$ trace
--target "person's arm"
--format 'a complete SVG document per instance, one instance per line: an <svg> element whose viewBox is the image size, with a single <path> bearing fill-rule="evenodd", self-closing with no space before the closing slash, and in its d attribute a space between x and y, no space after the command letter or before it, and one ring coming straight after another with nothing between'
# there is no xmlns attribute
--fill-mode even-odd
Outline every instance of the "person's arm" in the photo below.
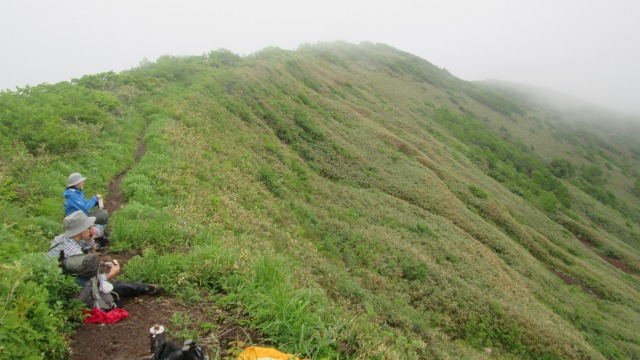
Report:
<svg viewBox="0 0 640 360"><path fill-rule="evenodd" d="M96 206L98 199L98 195L91 197L87 202L85 199L83 194L79 192L73 192L68 198L68 204L70 208L74 208L79 210L83 210L83 212L88 213L90 209Z"/></svg>

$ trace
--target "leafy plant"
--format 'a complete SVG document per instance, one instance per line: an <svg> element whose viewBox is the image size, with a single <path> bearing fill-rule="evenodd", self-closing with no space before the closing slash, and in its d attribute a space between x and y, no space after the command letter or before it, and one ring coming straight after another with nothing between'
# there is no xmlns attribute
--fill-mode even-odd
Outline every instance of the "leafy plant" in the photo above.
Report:
<svg viewBox="0 0 640 360"><path fill-rule="evenodd" d="M2 265L2 271L3 275L0 279L0 293L5 295L0 307L0 347L4 356L11 358L29 358L45 356L52 359L62 359L67 357L67 341L63 333L70 331L76 322L81 319L80 313L81 303L77 301L67 303L66 298L68 294L78 291L72 278L62 275L59 267L42 254L28 254L12 265Z"/></svg>

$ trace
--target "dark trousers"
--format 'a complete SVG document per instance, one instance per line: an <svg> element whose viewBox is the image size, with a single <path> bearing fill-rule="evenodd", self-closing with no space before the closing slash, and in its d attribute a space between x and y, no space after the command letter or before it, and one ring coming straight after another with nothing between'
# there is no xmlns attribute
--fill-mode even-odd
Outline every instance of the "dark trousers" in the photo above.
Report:
<svg viewBox="0 0 640 360"><path fill-rule="evenodd" d="M97 209L99 210L92 211L88 213L88 216L95 217L96 217L96 221L95 222L96 224L105 225L107 224L109 217L108 211L105 209Z"/></svg>
<svg viewBox="0 0 640 360"><path fill-rule="evenodd" d="M112 282L113 287L113 292L117 293L120 297L131 297L143 294L145 293L146 284L142 282Z"/></svg>

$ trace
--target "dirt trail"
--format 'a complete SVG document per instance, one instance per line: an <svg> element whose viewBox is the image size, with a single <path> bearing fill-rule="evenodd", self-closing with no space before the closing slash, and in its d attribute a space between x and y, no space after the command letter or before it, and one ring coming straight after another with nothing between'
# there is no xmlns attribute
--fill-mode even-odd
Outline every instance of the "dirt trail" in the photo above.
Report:
<svg viewBox="0 0 640 360"><path fill-rule="evenodd" d="M132 298L123 298L121 307L129 313L129 317L112 324L83 324L76 328L74 334L70 336L70 346L71 358L77 360L93 360L108 359L112 360L151 359L152 354L149 350L149 328L157 323L167 326L167 340L182 344L181 339L172 338L180 329L171 329L171 321L176 313L187 314L192 325L187 329L198 333L198 344L204 347L207 354L218 354L211 359L224 357L230 354L230 350L236 349L233 344L238 341L245 343L257 343L262 339L255 330L238 325L238 320L247 317L240 312L224 309L217 309L211 304L202 303L192 307L181 303L175 298L166 295L154 296L145 295ZM127 172L138 163L144 154L143 140L146 128L137 140L135 163L122 171L112 180L104 205L111 215L126 204L120 185ZM123 264L123 272L126 272L126 264L132 256L141 255L140 251L121 253L110 253L107 249L102 258L116 259ZM215 331L211 329L204 329L197 324L214 324Z"/></svg>
<svg viewBox="0 0 640 360"><path fill-rule="evenodd" d="M125 204L125 202L121 186L122 179L129 170L138 163L144 154L144 150L143 141L148 125L147 126L138 138L136 143L135 160L133 165L123 170L111 181L107 196L105 198L105 207L111 215Z"/></svg>

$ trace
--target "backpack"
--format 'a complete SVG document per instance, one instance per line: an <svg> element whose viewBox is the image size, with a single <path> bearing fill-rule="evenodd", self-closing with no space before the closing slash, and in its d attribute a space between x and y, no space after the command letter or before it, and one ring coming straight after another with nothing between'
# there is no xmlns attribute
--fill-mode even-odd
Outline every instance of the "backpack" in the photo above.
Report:
<svg viewBox="0 0 640 360"><path fill-rule="evenodd" d="M86 280L82 289L77 296L77 298L91 308L98 308L106 312L117 307L113 296L114 292L109 292L105 293L100 290L99 270L100 260L99 256L95 254L81 254L67 257L62 259L61 266L64 272L73 276Z"/></svg>
<svg viewBox="0 0 640 360"><path fill-rule="evenodd" d="M185 341L182 347L174 343L169 342L165 342L158 346L150 360L209 360L209 356L205 355L204 350L201 346L197 345L194 341L189 339Z"/></svg>
<svg viewBox="0 0 640 360"><path fill-rule="evenodd" d="M62 259L61 266L64 272L70 275L84 279L88 279L94 276L98 273L100 262L99 256L95 254L81 254L67 257Z"/></svg>
<svg viewBox="0 0 640 360"><path fill-rule="evenodd" d="M86 281L83 288L77 296L77 298L91 308L97 308L106 312L117 307L117 305L114 300L113 294L117 295L116 293L112 292L105 293L100 290L100 282L98 278L99 274L96 272L93 277L92 277Z"/></svg>

